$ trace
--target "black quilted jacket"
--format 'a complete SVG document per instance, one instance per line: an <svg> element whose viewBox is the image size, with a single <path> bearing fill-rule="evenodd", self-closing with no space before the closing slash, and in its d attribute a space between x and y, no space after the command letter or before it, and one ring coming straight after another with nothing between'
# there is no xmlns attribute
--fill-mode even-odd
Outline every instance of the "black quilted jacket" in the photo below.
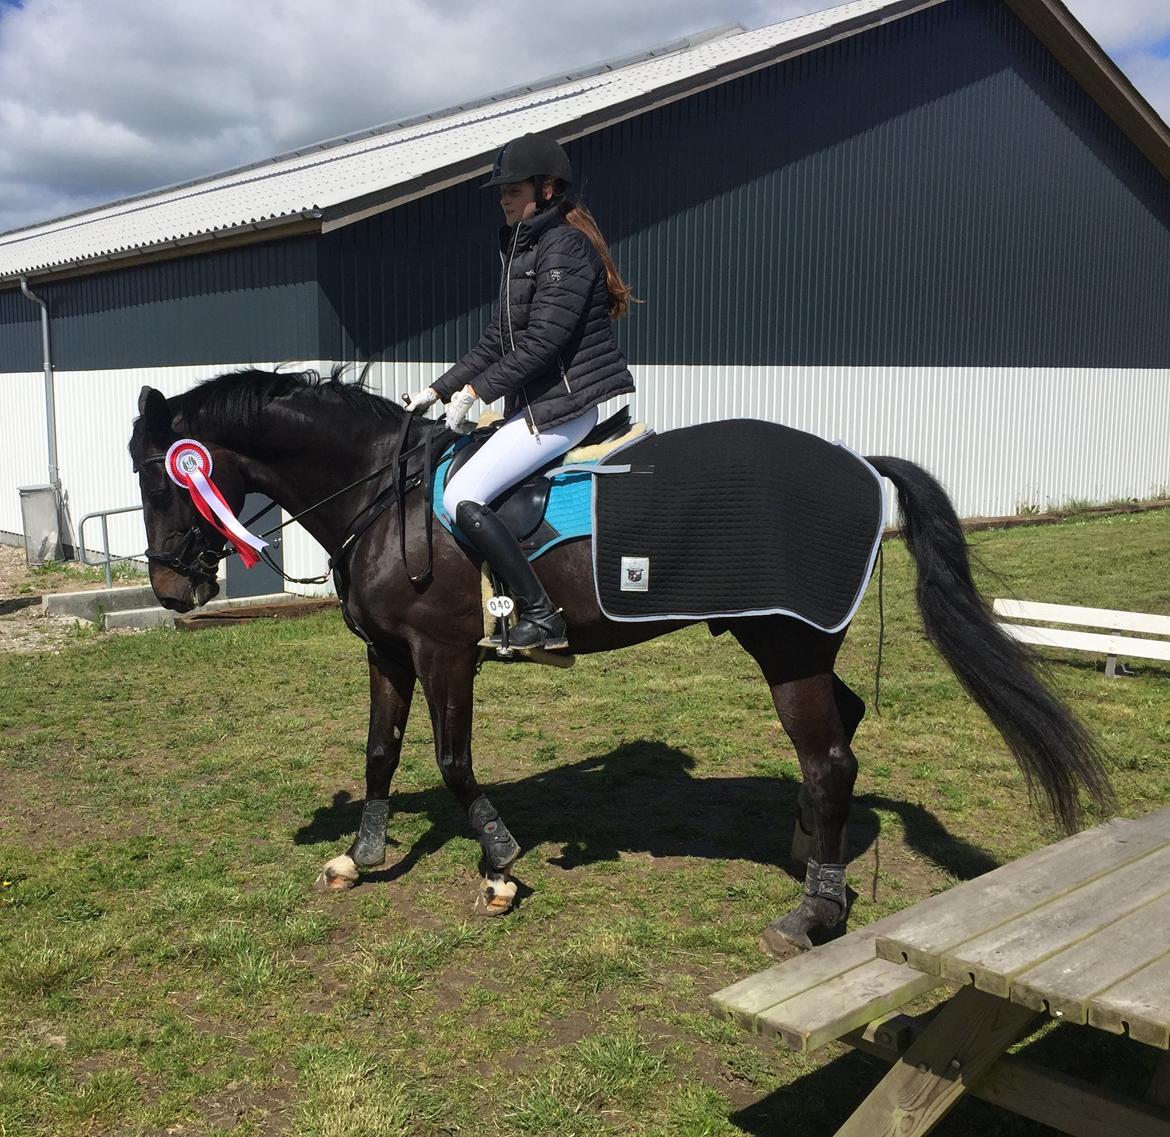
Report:
<svg viewBox="0 0 1170 1137"><path fill-rule="evenodd" d="M500 232L503 267L499 296L488 326L478 344L432 385L445 401L469 382L485 404L504 396L506 418L522 410L535 429L555 426L574 418L603 400L635 390L629 368L614 339L604 265L586 234L565 223L557 210L552 209Z"/></svg>

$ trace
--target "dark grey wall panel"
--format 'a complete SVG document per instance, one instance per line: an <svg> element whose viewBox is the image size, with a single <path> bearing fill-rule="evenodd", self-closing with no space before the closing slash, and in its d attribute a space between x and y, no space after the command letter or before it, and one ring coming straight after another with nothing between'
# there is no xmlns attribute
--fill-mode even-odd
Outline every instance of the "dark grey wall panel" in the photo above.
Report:
<svg viewBox="0 0 1170 1137"><path fill-rule="evenodd" d="M588 200L612 240L618 260L645 302L618 329L634 363L828 364L1170 367L1170 193L1167 183L1023 26L996 0L957 0L597 133L570 146ZM484 323L498 272L492 233L498 217L491 194L460 187L372 220L324 243L327 289L337 318L333 338L345 358L453 359L468 346Z"/></svg>
<svg viewBox="0 0 1170 1137"><path fill-rule="evenodd" d="M22 294L19 289L0 291L0 373L39 371L42 366L42 354L40 320L41 309Z"/></svg>
<svg viewBox="0 0 1170 1137"><path fill-rule="evenodd" d="M569 146L585 192L642 304L617 327L633 363L954 366L1170 367L1170 186L998 0L955 0L598 132ZM411 203L324 238L278 242L38 286L53 303L55 361L63 370L300 358L452 360L468 348L485 324L497 277L495 194L466 184ZM37 370L40 364L36 308L16 292L0 292L0 371Z"/></svg>
<svg viewBox="0 0 1170 1137"><path fill-rule="evenodd" d="M97 275L32 285L50 304L54 361L58 369L71 370L316 358L319 339L319 299L316 278L317 242L301 238L123 269ZM36 321L39 309L17 291L0 293L0 370L35 370L40 368L39 331L33 330L33 363L29 366L28 320Z"/></svg>

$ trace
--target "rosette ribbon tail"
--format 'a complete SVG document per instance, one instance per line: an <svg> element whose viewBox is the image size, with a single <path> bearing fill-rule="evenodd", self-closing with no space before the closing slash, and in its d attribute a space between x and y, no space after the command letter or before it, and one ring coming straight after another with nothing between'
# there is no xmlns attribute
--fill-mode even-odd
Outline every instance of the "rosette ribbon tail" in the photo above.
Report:
<svg viewBox="0 0 1170 1137"><path fill-rule="evenodd" d="M260 551L268 545L266 541L248 531L238 519L210 477L212 470L212 459L208 448L196 440L187 438L176 441L168 450L165 461L167 472L175 483L187 489L198 512L215 530L232 543L247 569L258 563Z"/></svg>
<svg viewBox="0 0 1170 1137"><path fill-rule="evenodd" d="M189 475L192 500L200 514L222 535L231 541L246 568L251 568L258 562L260 550L267 547L268 543L245 528L233 512L214 483L197 470Z"/></svg>

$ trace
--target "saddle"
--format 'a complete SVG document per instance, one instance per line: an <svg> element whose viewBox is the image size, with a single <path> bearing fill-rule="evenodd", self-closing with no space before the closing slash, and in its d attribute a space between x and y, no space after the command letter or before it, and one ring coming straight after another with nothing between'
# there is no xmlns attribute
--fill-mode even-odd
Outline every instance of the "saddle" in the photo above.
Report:
<svg viewBox="0 0 1170 1137"><path fill-rule="evenodd" d="M550 515L549 507L556 482L546 475L555 468L576 465L584 467L645 433L645 424L632 423L628 407L623 407L595 427L572 451L554 458L488 504L516 539L530 559L561 541L586 534L591 530L586 520L576 516L577 499L584 500L581 494L567 494L565 503L574 515L566 526L564 506ZM458 536L458 530L441 509L441 488L445 488L451 478L492 436L501 420L477 430L455 444L441 459L437 472L437 488L434 497L436 514L444 525ZM583 472L573 480L589 477Z"/></svg>

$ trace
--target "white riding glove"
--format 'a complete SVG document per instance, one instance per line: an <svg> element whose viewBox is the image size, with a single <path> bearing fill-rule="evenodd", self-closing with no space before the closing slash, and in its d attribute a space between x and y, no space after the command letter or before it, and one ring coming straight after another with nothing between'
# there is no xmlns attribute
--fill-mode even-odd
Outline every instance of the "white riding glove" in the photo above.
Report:
<svg viewBox="0 0 1170 1137"><path fill-rule="evenodd" d="M467 417L471 407L478 397L469 388L465 387L454 394L447 404L446 415L446 424L449 429L461 434L466 434L475 429L474 424L467 423Z"/></svg>
<svg viewBox="0 0 1170 1137"><path fill-rule="evenodd" d="M432 387L428 387L407 397L407 405L412 409L420 413L426 410L436 402L439 398L438 394Z"/></svg>

